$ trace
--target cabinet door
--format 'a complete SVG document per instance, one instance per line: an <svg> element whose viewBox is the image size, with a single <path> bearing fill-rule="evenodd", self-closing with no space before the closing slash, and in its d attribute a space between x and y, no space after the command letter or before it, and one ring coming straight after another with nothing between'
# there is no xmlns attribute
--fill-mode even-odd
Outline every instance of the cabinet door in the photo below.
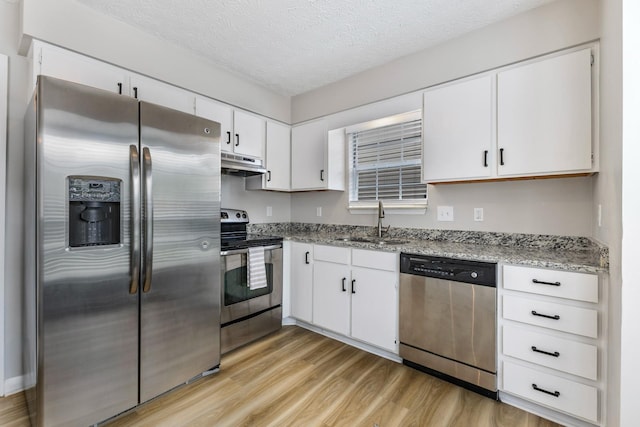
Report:
<svg viewBox="0 0 640 427"><path fill-rule="evenodd" d="M349 335L350 325L350 270L348 265L331 263L320 261L314 261L313 276L313 324L344 335Z"/></svg>
<svg viewBox="0 0 640 427"><path fill-rule="evenodd" d="M307 322L312 322L312 294L313 272L313 264L311 264L313 257L313 245L309 244L295 242L291 242L291 304L291 316Z"/></svg>
<svg viewBox="0 0 640 427"><path fill-rule="evenodd" d="M195 112L195 95L188 91L176 87L163 82L139 75L131 75L131 95L140 100L192 114Z"/></svg>
<svg viewBox="0 0 640 427"><path fill-rule="evenodd" d="M497 111L498 175L506 176L567 173L590 170L592 166L591 116L592 112L591 89L591 49L586 49L497 73Z"/></svg>
<svg viewBox="0 0 640 427"><path fill-rule="evenodd" d="M266 160L267 173L265 177L264 188L275 190L290 190L291 165L290 158L291 154L290 149L291 136L290 127L274 122L268 121L266 125Z"/></svg>
<svg viewBox="0 0 640 427"><path fill-rule="evenodd" d="M291 187L293 190L300 189L322 189L326 188L327 181L325 156L327 145L327 123L323 120L292 127L291 160Z"/></svg>
<svg viewBox="0 0 640 427"><path fill-rule="evenodd" d="M197 96L196 101L196 115L211 120L215 121L221 124L221 141L220 146L222 151L233 152L232 136L233 130L233 109L227 105Z"/></svg>
<svg viewBox="0 0 640 427"><path fill-rule="evenodd" d="M46 75L117 93L124 94L128 94L128 74L123 70L105 63L71 52L61 49L49 46L43 46L37 47L34 44L34 49L40 49L40 55L35 55L34 62L39 61L39 64L33 64L37 74Z"/></svg>
<svg viewBox="0 0 640 427"><path fill-rule="evenodd" d="M264 154L265 138L266 127L264 118L259 117L251 114L236 110L234 113L234 134L232 138L235 153L246 155L259 158L263 158Z"/></svg>
<svg viewBox="0 0 640 427"><path fill-rule="evenodd" d="M493 75L483 77L430 90L424 93L423 126L423 182L449 181L486 178L491 176L494 165L492 146L494 141Z"/></svg>
<svg viewBox="0 0 640 427"><path fill-rule="evenodd" d="M351 293L351 336L371 344L397 353L397 330L398 308L398 295L396 286L398 279L398 273L371 269L352 267L352 279L353 289L349 289Z"/></svg>

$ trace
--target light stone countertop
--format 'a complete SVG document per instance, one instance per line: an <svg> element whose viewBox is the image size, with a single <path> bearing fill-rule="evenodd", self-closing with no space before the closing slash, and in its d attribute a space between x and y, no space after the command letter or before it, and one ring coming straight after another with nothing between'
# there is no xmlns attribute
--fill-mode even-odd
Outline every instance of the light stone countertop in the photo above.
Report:
<svg viewBox="0 0 640 427"><path fill-rule="evenodd" d="M385 239L389 240L402 241L396 244L378 244L374 227L289 223L281 224L251 224L250 233L278 235L291 241L392 252L400 252L520 265L535 267L590 273L608 272L608 249L590 238L525 234L409 229L393 229ZM358 242L341 239L350 237L359 237L374 240L374 242Z"/></svg>

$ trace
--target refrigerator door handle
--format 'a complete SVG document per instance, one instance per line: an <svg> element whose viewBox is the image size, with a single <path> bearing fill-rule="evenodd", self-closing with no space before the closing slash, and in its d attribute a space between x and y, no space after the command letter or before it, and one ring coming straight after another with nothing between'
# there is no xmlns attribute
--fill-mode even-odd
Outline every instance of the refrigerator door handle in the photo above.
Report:
<svg viewBox="0 0 640 427"><path fill-rule="evenodd" d="M152 181L152 161L149 147L143 148L143 167L144 179L143 186L144 208L145 244L145 260L143 268L143 275L144 279L143 288L143 292L149 292L151 287L153 255L153 214Z"/></svg>
<svg viewBox="0 0 640 427"><path fill-rule="evenodd" d="M130 264L131 278L129 292L131 294L135 294L138 292L140 273L139 269L140 265L140 174L140 170L138 150L136 145L130 145L130 168L131 190L131 199L130 203L131 209L131 266Z"/></svg>

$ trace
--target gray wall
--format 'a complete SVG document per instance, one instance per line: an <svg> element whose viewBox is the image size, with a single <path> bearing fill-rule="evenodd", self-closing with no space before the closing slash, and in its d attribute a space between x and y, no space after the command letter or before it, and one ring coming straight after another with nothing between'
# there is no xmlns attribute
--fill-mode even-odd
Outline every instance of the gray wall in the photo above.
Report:
<svg viewBox="0 0 640 427"><path fill-rule="evenodd" d="M321 116L327 116L330 129L420 108L420 95L410 94L391 100L374 102L380 100L528 58L599 39L599 2L595 0L563 0L541 7L440 45L293 98L292 103L293 122L298 122ZM429 186L429 208L425 215L386 215L385 224L422 228L494 231L585 236L592 236L594 219L593 188L597 177ZM375 214L353 215L347 210L348 194L335 192L293 193L291 217L292 221L373 225L377 222ZM434 207L439 205L454 206L454 222L437 222ZM484 222L474 222L472 216L474 207L484 207ZM316 217L316 207L323 207L323 217ZM343 110L363 105L355 110Z"/></svg>
<svg viewBox="0 0 640 427"><path fill-rule="evenodd" d="M17 55L19 14L19 4L0 2L0 52L9 56L9 112L7 153L6 223L5 247L5 265L4 276L5 286L4 305L5 327L5 380L21 375L20 347L21 343L20 301L22 277L21 269L22 257L21 233L23 220L21 212L22 202L22 164L23 118L27 103L28 65L26 59Z"/></svg>
<svg viewBox="0 0 640 427"><path fill-rule="evenodd" d="M608 327L609 333L608 373L609 377L608 402L608 425L615 426L620 424L620 375L633 375L633 371L621 372L620 362L621 358L621 335L622 279L621 275L622 205L622 98L623 91L622 80L622 0L602 0L601 5L601 77L600 122L601 160L602 170L594 183L594 209L601 203L603 214L603 220L601 228L594 224L593 233L595 237L608 245L610 254ZM635 265L638 260L632 260ZM637 359L634 364L637 368Z"/></svg>

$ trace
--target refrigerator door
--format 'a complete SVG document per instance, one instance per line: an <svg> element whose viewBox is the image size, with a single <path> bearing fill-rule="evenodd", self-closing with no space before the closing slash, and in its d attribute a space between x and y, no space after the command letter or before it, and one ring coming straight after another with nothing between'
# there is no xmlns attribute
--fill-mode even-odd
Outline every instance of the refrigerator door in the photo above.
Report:
<svg viewBox="0 0 640 427"><path fill-rule="evenodd" d="M37 425L90 425L135 406L138 400L138 294L130 294L131 276L130 254L131 248L130 146L138 142L138 117L136 100L80 85L40 76L36 97L37 121L36 139L26 142L34 145L33 158L26 158L26 166L36 170L36 178L27 194L36 191L36 210L31 227L35 227L36 282L25 285L35 287L38 314L36 327L38 355L36 379L37 409Z"/></svg>
<svg viewBox="0 0 640 427"><path fill-rule="evenodd" d="M220 283L219 279L220 227L220 165L219 146L220 128L218 123L140 101L140 123L142 194L142 251L140 349L140 401L144 402L220 364Z"/></svg>

